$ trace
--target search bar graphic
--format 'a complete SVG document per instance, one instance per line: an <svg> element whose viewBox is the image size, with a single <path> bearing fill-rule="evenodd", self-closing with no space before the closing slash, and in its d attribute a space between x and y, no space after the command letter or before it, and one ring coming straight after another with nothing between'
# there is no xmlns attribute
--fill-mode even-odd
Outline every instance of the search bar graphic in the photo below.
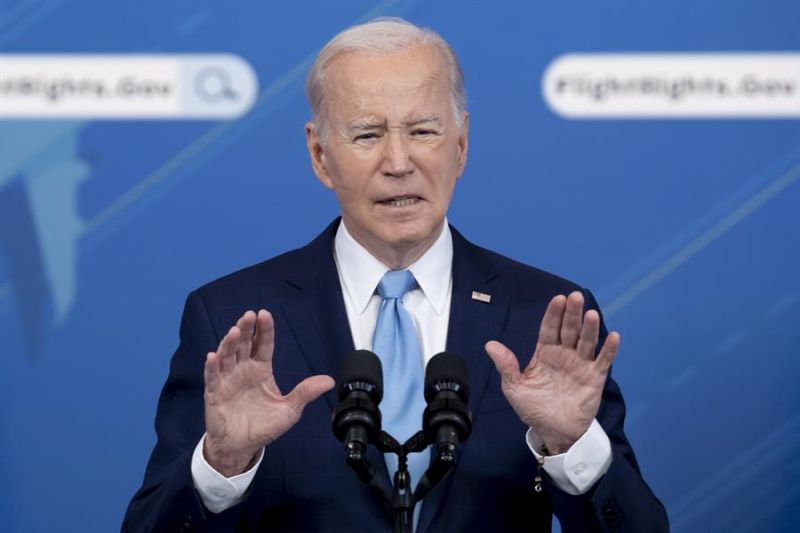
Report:
<svg viewBox="0 0 800 533"><path fill-rule="evenodd" d="M137 55L85 54L0 54L0 119L162 119L185 120L212 119L227 120L241 117L251 108L258 95L258 81L254 70L243 58L230 54L190 54L172 55L150 54Z"/></svg>

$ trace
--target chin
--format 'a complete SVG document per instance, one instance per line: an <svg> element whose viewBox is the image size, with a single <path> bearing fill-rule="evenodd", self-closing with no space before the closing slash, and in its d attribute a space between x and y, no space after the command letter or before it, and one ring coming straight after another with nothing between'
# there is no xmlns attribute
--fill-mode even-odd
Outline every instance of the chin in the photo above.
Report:
<svg viewBox="0 0 800 533"><path fill-rule="evenodd" d="M440 223L431 223L409 222L405 223L396 224L384 231L382 236L384 241L394 247L413 247L427 241L433 242L439 234L441 228Z"/></svg>

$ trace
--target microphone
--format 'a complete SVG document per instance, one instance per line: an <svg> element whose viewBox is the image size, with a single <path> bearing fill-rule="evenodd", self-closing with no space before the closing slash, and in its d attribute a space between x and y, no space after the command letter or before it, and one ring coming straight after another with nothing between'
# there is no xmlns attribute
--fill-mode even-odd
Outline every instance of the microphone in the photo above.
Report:
<svg viewBox="0 0 800 533"><path fill-rule="evenodd" d="M424 396L428 404L423 415L423 428L427 441L435 446L434 460L443 461L453 467L457 459L458 446L470 435L472 427L472 417L467 404L469 397L469 372L464 360L458 355L446 351L434 356L427 365L426 371Z"/></svg>
<svg viewBox="0 0 800 533"><path fill-rule="evenodd" d="M344 443L349 460L357 461L365 457L367 444L377 442L381 431L381 414L378 407L383 395L383 379L381 362L375 354L366 350L356 350L346 355L340 364L339 375L338 402L333 412L332 427L335 437Z"/></svg>

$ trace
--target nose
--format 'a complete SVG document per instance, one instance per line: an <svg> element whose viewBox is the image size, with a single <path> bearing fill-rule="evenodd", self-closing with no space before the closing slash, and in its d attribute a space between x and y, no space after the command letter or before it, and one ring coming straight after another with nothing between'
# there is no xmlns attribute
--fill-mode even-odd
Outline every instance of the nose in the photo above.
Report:
<svg viewBox="0 0 800 533"><path fill-rule="evenodd" d="M409 143L405 135L401 132L393 131L389 131L386 136L386 140L384 146L384 155L381 169L384 175L392 177L402 177L413 172L414 168L411 159Z"/></svg>

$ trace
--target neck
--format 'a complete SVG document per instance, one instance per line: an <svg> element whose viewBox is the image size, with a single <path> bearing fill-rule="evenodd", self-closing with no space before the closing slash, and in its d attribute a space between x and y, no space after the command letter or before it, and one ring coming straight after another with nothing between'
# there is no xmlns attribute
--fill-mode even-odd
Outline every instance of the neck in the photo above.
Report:
<svg viewBox="0 0 800 533"><path fill-rule="evenodd" d="M424 239L420 241L414 242L391 244L380 242L376 242L350 230L350 227L345 226L353 239L367 250L372 255L382 263L391 269L396 270L405 269L424 255L432 246L440 236L444 222L443 220L434 231Z"/></svg>

